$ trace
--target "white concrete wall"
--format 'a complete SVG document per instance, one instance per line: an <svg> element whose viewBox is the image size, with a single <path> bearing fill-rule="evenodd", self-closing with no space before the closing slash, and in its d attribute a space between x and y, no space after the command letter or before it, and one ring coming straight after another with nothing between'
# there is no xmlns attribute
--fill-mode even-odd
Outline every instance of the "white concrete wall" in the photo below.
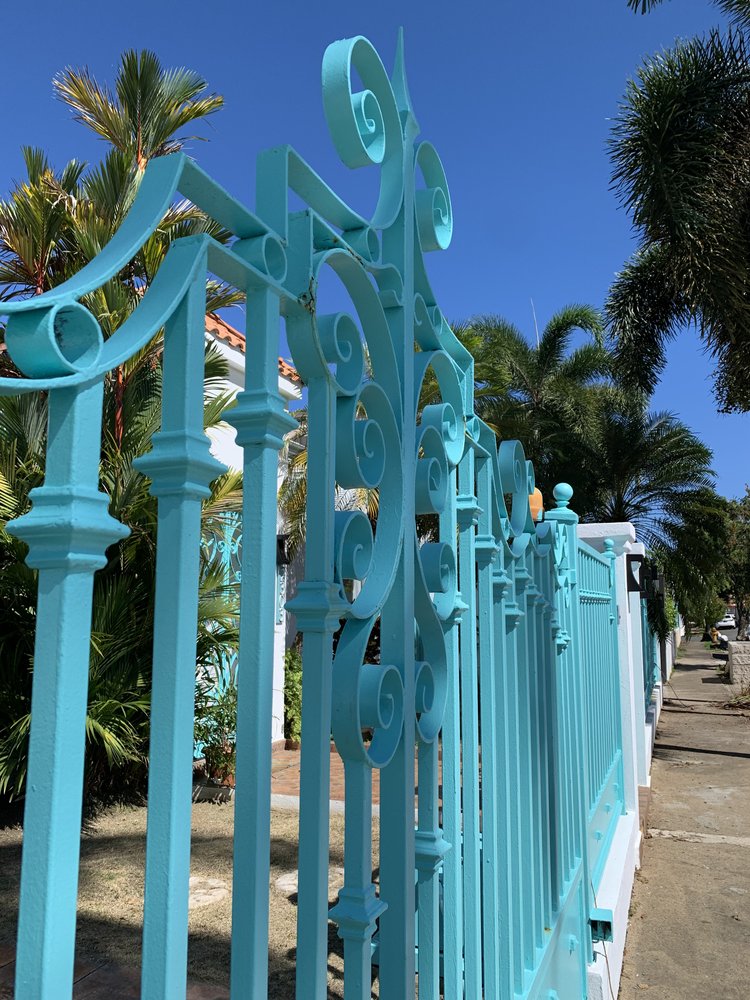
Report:
<svg viewBox="0 0 750 1000"><path fill-rule="evenodd" d="M599 552L604 552L604 540L611 539L614 545L615 561L616 598L618 611L618 647L620 663L620 695L623 738L624 795L626 810L638 812L638 785L643 784L641 766L645 774L645 758L643 752L643 722L645 711L642 675L638 673L637 665L641 663L639 595L629 594L627 590L626 560L629 553L637 546L635 530L632 524L626 522L606 524L579 524L578 536Z"/></svg>
<svg viewBox="0 0 750 1000"><path fill-rule="evenodd" d="M608 1000L617 996L623 961L629 909L635 872L640 863L640 823L638 788L649 783L650 758L656 707L661 705L661 684L651 708L651 724L647 720L644 692L640 594L627 592L627 554L644 554L644 546L637 542L633 524L626 523L580 524L577 535L598 551L603 551L606 538L613 540L615 556L615 582L618 613L618 649L619 653L625 812L618 821L595 901L595 906L613 913L613 941L594 943L595 959L588 967L588 1000Z"/></svg>

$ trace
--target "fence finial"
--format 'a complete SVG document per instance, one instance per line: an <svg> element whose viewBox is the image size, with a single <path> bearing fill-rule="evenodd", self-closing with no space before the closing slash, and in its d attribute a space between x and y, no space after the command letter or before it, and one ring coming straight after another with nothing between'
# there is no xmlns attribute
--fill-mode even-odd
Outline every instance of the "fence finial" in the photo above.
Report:
<svg viewBox="0 0 750 1000"><path fill-rule="evenodd" d="M555 499L557 508L562 509L567 508L574 492L572 487L566 483L558 483L553 490L553 495Z"/></svg>

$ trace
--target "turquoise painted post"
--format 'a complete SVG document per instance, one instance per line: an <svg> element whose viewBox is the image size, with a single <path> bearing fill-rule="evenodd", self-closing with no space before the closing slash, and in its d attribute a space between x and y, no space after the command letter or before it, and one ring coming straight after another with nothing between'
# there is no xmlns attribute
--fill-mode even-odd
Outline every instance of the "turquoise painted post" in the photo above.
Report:
<svg viewBox="0 0 750 1000"><path fill-rule="evenodd" d="M447 700L442 735L442 810L445 839L453 847L446 855L443 868L444 915L443 954L443 984L445 1000L464 1000L463 921L463 884L461 740L459 657L459 630L456 626L467 607L457 592L447 640L448 669L447 674ZM441 537L456 538L458 530L457 503L457 471L451 473L448 502L440 517Z"/></svg>
<svg viewBox="0 0 750 1000"><path fill-rule="evenodd" d="M245 385L228 417L237 432L237 442L243 449L243 527L237 717L232 920L231 989L233 998L268 996L268 888L270 876L270 808L276 552L276 484L279 452L285 436L297 423L286 411L278 390L279 299L274 290L249 287L247 294L247 358Z"/></svg>
<svg viewBox="0 0 750 1000"><path fill-rule="evenodd" d="M480 996L482 988L481 862L480 847L479 748L478 681L476 654L477 638L475 529L478 523L479 509L475 493L474 453L470 450L464 457L459 468L458 522L459 534L459 584L466 607L461 625L460 664L461 690L463 851L463 893L465 988L467 996Z"/></svg>
<svg viewBox="0 0 750 1000"><path fill-rule="evenodd" d="M503 552L505 573L508 579L506 590L505 619L501 626L505 633L505 671L507 699L507 721L506 760L508 796L508 840L510 857L511 911L513 922L512 977L515 994L522 991L525 979L525 943L527 931L525 914L528 907L528 900L524 891L523 847L523 813L521 807L523 749L520 740L520 668L518 627L523 613L518 602L518 592L513 555L509 550Z"/></svg>
<svg viewBox="0 0 750 1000"><path fill-rule="evenodd" d="M568 688L568 711L562 725L569 735L572 786L569 791L572 843L572 871L570 877L571 892L576 891L581 901L581 911L587 917L593 905L588 837L590 762L587 746L589 719L585 685L585 665L582 653L581 570L577 531L578 517L569 505L574 492L567 483L555 485L553 492L556 506L545 513L545 520L554 524L559 534L557 610L561 623L561 630L556 637L563 660ZM580 964L578 988L581 998L586 996L586 962L591 957L592 947L590 927L586 918L579 930L580 951L585 958Z"/></svg>
<svg viewBox="0 0 750 1000"><path fill-rule="evenodd" d="M105 549L128 532L107 514L107 498L98 489L103 384L99 378L91 384L52 392L49 398L47 462L44 486L31 492L32 510L6 526L8 531L29 544L28 564L39 570L37 616L42 625L36 633L32 703L33 722L29 750L15 986L17 1000L51 1000L72 994L91 616L93 573L106 564ZM24 315L31 338L46 320L45 309ZM9 324L6 341L13 352L13 327Z"/></svg>
<svg viewBox="0 0 750 1000"><path fill-rule="evenodd" d="M209 483L225 469L209 453L209 441L203 430L203 370L205 315L205 280L199 273L165 327L163 364L164 372L161 431L154 435L152 451L135 462L137 468L151 479L151 491L158 499L157 556L149 762L149 788L141 993L144 1000L185 995L187 967L188 888L190 863L195 672L184 668L196 660L200 538L202 500L210 496Z"/></svg>
<svg viewBox="0 0 750 1000"><path fill-rule="evenodd" d="M494 587L493 574L499 546L492 530L491 469L488 455L477 470L477 495L479 510L475 548L477 565L478 613L478 646L481 738L482 894L483 965L485 994L500 997L501 952L501 935L507 940L508 930L502 927L499 880L501 875L497 806L498 766L498 736L496 714L496 693L498 661L494 643Z"/></svg>

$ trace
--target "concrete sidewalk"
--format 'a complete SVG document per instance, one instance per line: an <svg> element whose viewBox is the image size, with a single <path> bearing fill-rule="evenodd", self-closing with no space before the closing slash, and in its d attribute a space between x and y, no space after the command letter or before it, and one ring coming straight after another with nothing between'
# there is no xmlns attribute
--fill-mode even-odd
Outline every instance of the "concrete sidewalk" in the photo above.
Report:
<svg viewBox="0 0 750 1000"><path fill-rule="evenodd" d="M717 672L725 660L696 640L686 645L667 688L654 751L648 834L642 845L642 866L636 877L619 1000L632 1000L649 995L660 1000L748 1000L750 996L750 729L750 713L723 710L721 706L733 693Z"/></svg>

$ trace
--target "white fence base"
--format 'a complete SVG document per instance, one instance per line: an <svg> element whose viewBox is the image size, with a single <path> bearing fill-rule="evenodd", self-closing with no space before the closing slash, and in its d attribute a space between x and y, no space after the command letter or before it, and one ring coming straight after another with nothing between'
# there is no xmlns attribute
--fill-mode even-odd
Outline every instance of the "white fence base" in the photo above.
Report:
<svg viewBox="0 0 750 1000"><path fill-rule="evenodd" d="M617 825L614 838L608 856L596 901L598 907L611 910L613 914L613 942L598 942L594 945L596 960L589 965L587 975L589 1000L611 1000L618 995L620 979L622 970L630 902L636 869L639 865L640 843L640 833L637 813L633 812L622 816Z"/></svg>

